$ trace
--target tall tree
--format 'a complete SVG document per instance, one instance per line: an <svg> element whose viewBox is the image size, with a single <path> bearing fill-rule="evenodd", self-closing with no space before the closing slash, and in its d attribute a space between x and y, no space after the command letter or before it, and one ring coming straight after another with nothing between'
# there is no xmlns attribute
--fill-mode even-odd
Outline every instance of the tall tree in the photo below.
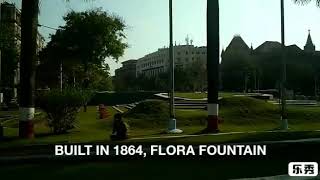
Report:
<svg viewBox="0 0 320 180"><path fill-rule="evenodd" d="M21 71L20 82L21 87L20 94L20 111L19 132L19 136L23 138L32 138L34 135L33 126L34 110L35 112L34 103L35 79L35 64L36 60L37 38L38 15L39 11L39 0L22 0L21 28L21 50L20 71Z"/></svg>
<svg viewBox="0 0 320 180"><path fill-rule="evenodd" d="M206 132L215 132L219 131L218 124L218 119L219 105L218 101L219 81L219 51L220 47L219 30L219 0L207 0L207 49L208 51L207 55L208 87L208 120Z"/></svg>
<svg viewBox="0 0 320 180"><path fill-rule="evenodd" d="M37 44L37 30L38 24L39 4L39 0L22 0L21 29L21 49L20 58L21 60L20 65L21 69L20 70L20 88L20 109L19 132L19 136L23 138L33 138L34 134L33 128L34 108L34 101L35 79L35 64Z"/></svg>
<svg viewBox="0 0 320 180"><path fill-rule="evenodd" d="M73 11L67 14L64 18L66 25L60 28L52 38L49 46L54 54L59 54L58 61L63 60L64 64L67 61L73 61L74 64L81 64L84 69L84 73L86 77L83 82L83 88L87 88L91 87L90 83L89 68L92 64L102 68L104 61L108 57L118 60L117 59L122 56L128 45L124 42L123 42L126 37L124 33L126 26L122 19L120 17L108 14L100 9L96 9L83 12L77 12ZM84 109L86 112L86 105Z"/></svg>

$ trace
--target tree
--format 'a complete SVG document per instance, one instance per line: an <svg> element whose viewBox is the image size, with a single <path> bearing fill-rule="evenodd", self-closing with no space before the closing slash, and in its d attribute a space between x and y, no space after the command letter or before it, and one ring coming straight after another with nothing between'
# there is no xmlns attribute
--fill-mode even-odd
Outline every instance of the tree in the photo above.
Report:
<svg viewBox="0 0 320 180"><path fill-rule="evenodd" d="M84 69L84 73L86 77L83 82L83 88L90 88L89 69L89 65L95 65L101 68L107 56L116 60L123 55L125 49L129 46L123 41L126 37L124 33L126 26L121 18L113 15L109 15L107 12L101 11L101 9L96 9L83 12L77 12L73 11L67 14L64 18L66 25L60 28L60 29L52 38L53 47L60 53L60 59L71 61L76 64L81 64Z"/></svg>
<svg viewBox="0 0 320 180"><path fill-rule="evenodd" d="M219 31L219 0L207 0L207 47L208 51L207 55L208 85L208 115L207 132L218 132L218 115L219 107L218 102L219 80L219 62L220 54L219 50L220 46Z"/></svg>
<svg viewBox="0 0 320 180"><path fill-rule="evenodd" d="M73 11L67 14L64 18L66 22L65 26L61 28L61 35L62 37L59 42L60 46L68 51L66 55L70 55L69 58L75 60L83 65L86 73L90 64L101 66L107 57L115 58L116 60L123 55L125 48L127 48L127 44L123 42L126 37L123 31L126 27L122 19L116 16L110 15L108 13L104 12L99 9L92 10L83 12L75 12Z"/></svg>
<svg viewBox="0 0 320 180"><path fill-rule="evenodd" d="M293 0L295 3L303 5L310 3L312 0ZM319 8L320 6L320 0L314 0L316 3Z"/></svg>

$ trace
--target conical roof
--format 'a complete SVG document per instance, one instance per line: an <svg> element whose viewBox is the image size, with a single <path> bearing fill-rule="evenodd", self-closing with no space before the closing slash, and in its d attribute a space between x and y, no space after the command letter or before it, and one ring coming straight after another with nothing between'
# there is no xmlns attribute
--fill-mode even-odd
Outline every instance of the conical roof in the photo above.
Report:
<svg viewBox="0 0 320 180"><path fill-rule="evenodd" d="M310 30L308 36L306 46L308 46L312 45L313 46L314 45L311 37Z"/></svg>
<svg viewBox="0 0 320 180"><path fill-rule="evenodd" d="M250 49L249 47L241 37L242 36L236 35L238 36L234 36L234 37L227 48L226 48L225 52L226 50L226 52L231 50L242 51L249 51Z"/></svg>
<svg viewBox="0 0 320 180"><path fill-rule="evenodd" d="M315 51L315 45L314 45L311 37L310 30L309 31L309 32L306 44L304 48L304 50L309 51Z"/></svg>

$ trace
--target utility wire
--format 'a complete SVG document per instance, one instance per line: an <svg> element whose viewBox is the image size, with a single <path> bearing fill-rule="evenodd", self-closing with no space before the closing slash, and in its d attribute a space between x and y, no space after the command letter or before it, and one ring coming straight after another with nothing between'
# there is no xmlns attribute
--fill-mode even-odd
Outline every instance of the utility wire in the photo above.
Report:
<svg viewBox="0 0 320 180"><path fill-rule="evenodd" d="M42 27L47 28L53 30L58 30L60 29L56 28L44 25L40 24L37 25L40 27Z"/></svg>

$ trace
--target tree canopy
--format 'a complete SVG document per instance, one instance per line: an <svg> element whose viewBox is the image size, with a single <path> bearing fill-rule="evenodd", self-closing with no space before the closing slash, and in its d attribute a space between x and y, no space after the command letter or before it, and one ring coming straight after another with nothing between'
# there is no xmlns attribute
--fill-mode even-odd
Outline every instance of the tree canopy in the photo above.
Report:
<svg viewBox="0 0 320 180"><path fill-rule="evenodd" d="M125 40L126 37L124 32L126 25L122 19L116 15L112 15L100 9L95 9L82 12L78 12L72 11L62 18L66 21L65 25L60 27L55 34L51 36L51 40L42 52L43 63L44 63L43 67L45 70L45 66L50 67L55 64L56 69L54 74L58 74L59 68L58 68L61 63L63 63L64 75L69 74L69 79L74 79L71 74L77 74L78 76L77 81L82 78L83 73L84 75L91 79L93 71L97 71L95 73L104 77L109 77L108 71L108 67L105 63L106 58L111 58L116 60L124 54L124 51L128 46ZM83 69L82 75L79 75L79 69ZM94 86L98 86L96 81ZM109 81L105 84L110 84ZM102 80L101 77L97 78ZM104 78L103 81L107 81ZM92 87L90 84L88 87Z"/></svg>

